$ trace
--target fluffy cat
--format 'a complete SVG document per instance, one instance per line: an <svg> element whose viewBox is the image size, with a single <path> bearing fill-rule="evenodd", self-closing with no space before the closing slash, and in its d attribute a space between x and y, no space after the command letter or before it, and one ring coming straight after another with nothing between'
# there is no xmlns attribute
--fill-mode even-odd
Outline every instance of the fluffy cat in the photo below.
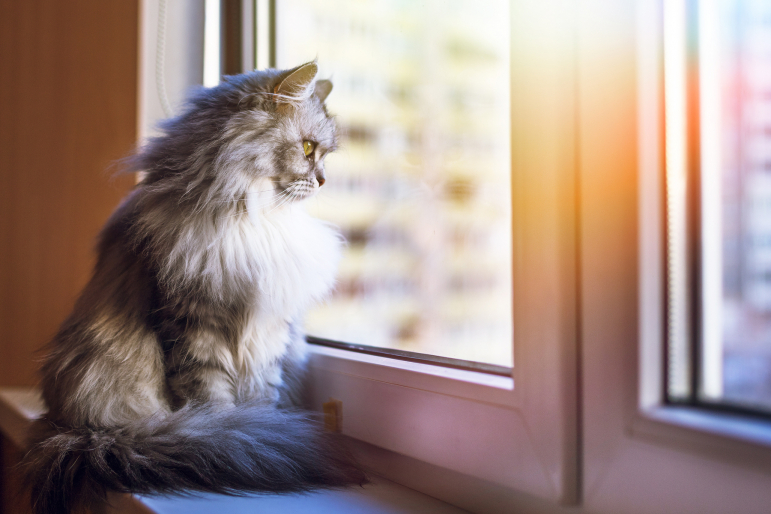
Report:
<svg viewBox="0 0 771 514"><path fill-rule="evenodd" d="M144 493L207 491L234 494L246 491L284 492L362 483L365 478L335 437L322 431L308 413L295 409L306 344L299 324L305 310L331 290L341 239L333 229L306 214L300 201L315 194L324 181L324 157L337 147L336 126L323 104L333 85L327 80L314 80L318 69L314 61L290 70L267 70L231 77L215 88L198 90L188 102L184 113L162 124L163 134L153 139L130 160L130 169L144 171L144 178L116 210L100 234L94 274L49 347L42 366L42 390L49 412L36 423L31 448L24 460L35 513L56 514L99 504L109 491Z"/></svg>

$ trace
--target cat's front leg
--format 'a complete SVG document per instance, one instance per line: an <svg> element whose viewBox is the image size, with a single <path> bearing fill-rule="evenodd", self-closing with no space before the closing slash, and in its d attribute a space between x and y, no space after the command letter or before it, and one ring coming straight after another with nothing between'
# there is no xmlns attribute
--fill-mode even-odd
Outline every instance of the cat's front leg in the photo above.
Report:
<svg viewBox="0 0 771 514"><path fill-rule="evenodd" d="M232 355L224 338L219 334L205 330L196 330L188 333L176 343L167 358L167 379L177 407L189 402L221 404L225 406L233 405L236 401L236 375Z"/></svg>

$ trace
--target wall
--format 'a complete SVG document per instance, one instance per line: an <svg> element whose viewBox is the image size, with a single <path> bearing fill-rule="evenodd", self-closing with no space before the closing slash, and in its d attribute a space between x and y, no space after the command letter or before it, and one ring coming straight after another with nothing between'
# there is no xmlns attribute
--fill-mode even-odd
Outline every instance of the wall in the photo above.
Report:
<svg viewBox="0 0 771 514"><path fill-rule="evenodd" d="M92 266L94 239L101 225L135 180L130 176L111 178L117 160L133 149L137 133L138 41L139 1L47 0L22 1L0 0L0 386L32 384L36 381L34 352L52 336L71 308L77 293L87 280Z"/></svg>

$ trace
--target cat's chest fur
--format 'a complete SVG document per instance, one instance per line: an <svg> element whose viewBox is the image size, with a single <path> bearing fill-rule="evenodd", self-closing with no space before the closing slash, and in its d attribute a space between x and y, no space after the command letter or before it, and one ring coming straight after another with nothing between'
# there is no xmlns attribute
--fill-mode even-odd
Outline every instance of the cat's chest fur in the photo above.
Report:
<svg viewBox="0 0 771 514"><path fill-rule="evenodd" d="M260 315L289 317L293 318L324 297L332 287L340 254L340 238L331 227L306 213L301 206L291 205L277 212L265 212L265 208L254 208L247 203L247 215L239 217L230 231L231 244L236 252L244 254L244 267L249 268L254 289L254 312Z"/></svg>
<svg viewBox="0 0 771 514"><path fill-rule="evenodd" d="M224 261L240 268L239 273L250 276L251 301L247 306L234 360L235 371L239 379L238 394L249 396L270 389L270 385L280 382L280 362L290 343L290 323L300 321L303 314L312 304L322 299L332 288L340 251L340 237L329 226L307 214L300 205L292 205L273 212L247 202L247 215L237 217L229 227L221 249Z"/></svg>

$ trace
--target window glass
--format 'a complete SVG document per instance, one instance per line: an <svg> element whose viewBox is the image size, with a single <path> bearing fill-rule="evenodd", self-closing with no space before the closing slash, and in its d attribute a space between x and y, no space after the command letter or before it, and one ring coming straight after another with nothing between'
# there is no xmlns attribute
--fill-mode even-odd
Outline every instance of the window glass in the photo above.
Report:
<svg viewBox="0 0 771 514"><path fill-rule="evenodd" d="M331 77L335 87L326 104L337 118L342 134L342 147L327 159L327 181L319 196L309 202L309 210L339 226L348 243L339 269L337 290L331 299L308 315L307 333L332 340L391 348L507 366L512 366L511 220L509 126L509 17L507 0L434 0L417 2L405 0L283 0L276 5L276 66L286 69L318 57L321 77Z"/></svg>
<svg viewBox="0 0 771 514"><path fill-rule="evenodd" d="M701 35L711 52L702 59L707 67L701 81L707 89L704 108L709 115L702 116L705 136L714 140L714 145L705 144L702 151L705 166L714 167L716 172L710 175L715 192L705 197L704 209L713 211L712 226L704 228L721 234L716 252L722 254L722 264L714 269L723 276L715 288L722 304L721 324L714 323L715 333L722 332L722 367L716 358L714 369L705 368L705 380L714 383L705 388L708 395L743 404L771 407L771 3L763 0L724 0L715 7L713 13L705 12Z"/></svg>
<svg viewBox="0 0 771 514"><path fill-rule="evenodd" d="M669 239L669 317L670 360L669 393L672 398L771 411L771 2L760 0L711 0L696 2L668 1L667 88L667 168ZM686 51L687 32L696 44ZM688 273L695 270L690 281Z"/></svg>

